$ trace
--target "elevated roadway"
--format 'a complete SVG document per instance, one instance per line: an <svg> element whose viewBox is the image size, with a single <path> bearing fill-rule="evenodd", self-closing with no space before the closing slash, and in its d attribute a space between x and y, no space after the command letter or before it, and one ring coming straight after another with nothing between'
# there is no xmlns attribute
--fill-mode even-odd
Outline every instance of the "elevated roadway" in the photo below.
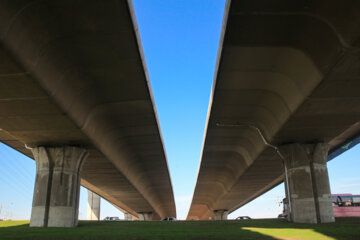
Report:
<svg viewBox="0 0 360 240"><path fill-rule="evenodd" d="M61 155L67 157L69 147L86 150L88 157L84 162L81 170L81 184L104 198L117 207L137 217L144 213L152 213L152 219L176 215L172 186L163 142L140 39L133 6L131 1L112 0L108 1L25 1L0 0L0 141L32 158L31 150L44 147L50 160L54 149L64 153L54 152L56 159ZM53 194L47 193L45 207L45 223L51 214L51 206L60 202L51 198ZM37 178L36 192L42 183L40 174ZM40 200L35 195L33 206ZM68 196L78 201L76 194ZM42 157L40 148L38 155Z"/></svg>
<svg viewBox="0 0 360 240"><path fill-rule="evenodd" d="M191 206L187 219L220 219L282 182L284 178L284 162L299 155L296 149L300 146L307 150L298 150L315 162L359 135L360 131L360 14L360 1L296 1L278 0L274 1L256 0L254 1L226 1L223 24L211 97L209 107L200 166ZM305 212L306 207L301 206L310 195L320 195L314 199L316 212L321 211L323 196L328 213L321 213L311 219L301 216L297 221L310 222L333 221L329 204L330 199L327 175L326 162L319 164L323 175L318 178L316 164L312 164L299 175L309 179L310 184L304 180L302 186L309 186L310 192L302 194L297 192L303 189L294 175L290 177L290 192L294 198L294 211ZM289 160L288 174L297 173L295 161ZM311 177L302 175L311 170ZM316 190L315 184L325 183ZM285 146L294 145L294 149L290 149ZM327 220L321 218L327 214Z"/></svg>

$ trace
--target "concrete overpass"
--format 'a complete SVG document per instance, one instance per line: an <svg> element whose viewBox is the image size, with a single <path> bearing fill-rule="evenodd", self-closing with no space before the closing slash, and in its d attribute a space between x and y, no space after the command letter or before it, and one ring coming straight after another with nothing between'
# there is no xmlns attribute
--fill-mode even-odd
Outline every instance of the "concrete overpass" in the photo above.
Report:
<svg viewBox="0 0 360 240"><path fill-rule="evenodd" d="M1 41L0 60L0 141L32 158L34 154L37 165L37 172L31 220L31 226L76 226L79 195L79 180L83 186L96 193L124 211L137 217L149 219L159 219L166 216L176 216L172 186L161 134L133 7L131 1L112 0L108 1L74 1L70 0L52 1L22 1L0 0L0 35Z"/></svg>
<svg viewBox="0 0 360 240"><path fill-rule="evenodd" d="M286 187L292 207L291 220L298 222L330 222L334 220L331 206L330 193L326 164L327 155L360 134L360 101L360 1L324 1L256 0L254 1L227 1L225 11L212 92L209 107L199 172L192 202L187 219L226 219L227 215L282 182L286 176Z"/></svg>

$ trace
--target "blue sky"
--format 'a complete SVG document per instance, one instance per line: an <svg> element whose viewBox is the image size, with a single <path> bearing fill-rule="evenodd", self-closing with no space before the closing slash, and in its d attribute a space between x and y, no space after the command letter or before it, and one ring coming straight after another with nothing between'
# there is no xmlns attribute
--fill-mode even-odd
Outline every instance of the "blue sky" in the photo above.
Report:
<svg viewBox="0 0 360 240"><path fill-rule="evenodd" d="M174 0L170 1L156 0L134 0L134 4L142 42L165 145L173 184L179 220L185 218L190 204L195 184L200 158L207 112L218 46L219 37L225 0ZM35 162L19 153L1 144L0 149L0 204L4 205L0 218L11 213L13 219L29 219L30 215L35 177ZM356 147L328 163L332 193L360 193L359 161L360 147ZM276 217L278 210L277 199L284 197L284 186L280 185L247 205L231 214L230 219L242 215L248 215L254 217ZM105 201L102 201L101 219L107 216L117 216L124 217L121 213ZM80 201L80 218L86 218L87 191L82 187Z"/></svg>
<svg viewBox="0 0 360 240"><path fill-rule="evenodd" d="M145 56L164 140L177 204L178 216L185 217L180 213L188 210L197 176L207 112L215 66L225 1L215 0L185 1L181 0L161 1L135 0L134 4Z"/></svg>

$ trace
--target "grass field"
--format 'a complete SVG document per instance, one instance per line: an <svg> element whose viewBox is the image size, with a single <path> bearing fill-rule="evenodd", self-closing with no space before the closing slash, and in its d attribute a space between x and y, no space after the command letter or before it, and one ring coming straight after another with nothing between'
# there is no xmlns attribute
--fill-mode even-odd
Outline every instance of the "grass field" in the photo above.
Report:
<svg viewBox="0 0 360 240"><path fill-rule="evenodd" d="M196 221L156 222L94 222L80 221L78 228L29 228L29 221L6 221L0 222L0 239L106 239L124 239L139 240L172 239L181 239L187 240L196 239L200 240L213 239L284 239L288 240L307 239L315 240L336 239L343 239L360 240L360 218L347 218L345 219L337 219L336 223L314 225L312 224L298 224L290 223L285 220L260 220L238 221L233 220L225 221Z"/></svg>

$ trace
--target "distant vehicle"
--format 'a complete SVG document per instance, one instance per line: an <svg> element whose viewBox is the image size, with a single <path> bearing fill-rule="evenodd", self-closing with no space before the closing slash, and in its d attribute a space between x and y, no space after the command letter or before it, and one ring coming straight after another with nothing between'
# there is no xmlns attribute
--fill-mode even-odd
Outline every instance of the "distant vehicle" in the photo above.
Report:
<svg viewBox="0 0 360 240"><path fill-rule="evenodd" d="M332 203L334 211L334 216L337 217L342 217L355 216L359 217L360 215L360 195L344 194L332 194Z"/></svg>
<svg viewBox="0 0 360 240"><path fill-rule="evenodd" d="M176 221L176 218L172 217L166 217L162 219L160 220L162 221Z"/></svg>
<svg viewBox="0 0 360 240"><path fill-rule="evenodd" d="M235 219L237 220L250 220L252 219L248 216L240 216Z"/></svg>
<svg viewBox="0 0 360 240"><path fill-rule="evenodd" d="M110 216L106 217L105 216L104 221L120 221L119 217L108 217Z"/></svg>
<svg viewBox="0 0 360 240"><path fill-rule="evenodd" d="M287 198L284 198L282 202L280 203L283 203L283 212L277 216L279 217L277 218L286 219L288 216L288 203Z"/></svg>
<svg viewBox="0 0 360 240"><path fill-rule="evenodd" d="M332 204L334 212L334 216L337 217L360 217L360 195L344 194L332 194ZM288 202L286 198L284 198L283 201L283 206L284 206L282 214L279 214L278 218L287 218L288 212Z"/></svg>

